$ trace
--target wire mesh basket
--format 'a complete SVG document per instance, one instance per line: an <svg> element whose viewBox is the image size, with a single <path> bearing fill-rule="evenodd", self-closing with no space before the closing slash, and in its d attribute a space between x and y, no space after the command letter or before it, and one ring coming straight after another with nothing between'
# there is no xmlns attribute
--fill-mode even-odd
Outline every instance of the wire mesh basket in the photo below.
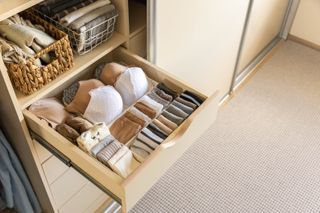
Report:
<svg viewBox="0 0 320 213"><path fill-rule="evenodd" d="M71 46L74 51L80 55L82 55L91 51L96 47L102 43L108 40L112 37L115 28L116 20L118 16L117 10L113 12L115 13L109 18L103 21L91 28L84 31L80 33L72 29L62 25L62 24L50 17L38 10L33 7L33 12L37 15L44 19L58 28L68 34L69 38L71 42Z"/></svg>

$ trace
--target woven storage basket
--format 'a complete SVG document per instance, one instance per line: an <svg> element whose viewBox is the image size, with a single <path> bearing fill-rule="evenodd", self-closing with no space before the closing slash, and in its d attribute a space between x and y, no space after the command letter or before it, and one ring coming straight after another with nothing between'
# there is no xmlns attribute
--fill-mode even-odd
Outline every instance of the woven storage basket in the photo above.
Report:
<svg viewBox="0 0 320 213"><path fill-rule="evenodd" d="M73 61L73 55L69 40L67 34L59 30L54 26L45 21L39 17L32 14L32 13L28 11L21 14L21 16L30 20L34 24L42 25L45 29L46 33L53 37L56 41L27 60L28 61L24 64L5 63L8 69L9 76L12 82L16 89L22 92L23 94L28 95L40 89L45 85L56 78L56 77L72 68L74 64ZM39 67L35 64L35 60L39 58L43 55L50 52L55 52L55 59L45 66Z"/></svg>

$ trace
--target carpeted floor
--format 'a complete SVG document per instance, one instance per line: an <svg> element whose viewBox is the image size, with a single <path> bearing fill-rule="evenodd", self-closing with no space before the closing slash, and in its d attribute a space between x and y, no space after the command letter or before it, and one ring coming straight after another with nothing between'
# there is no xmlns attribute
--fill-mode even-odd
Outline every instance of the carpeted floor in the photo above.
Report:
<svg viewBox="0 0 320 213"><path fill-rule="evenodd" d="M174 212L275 212L320 212L320 53L296 43L290 41L283 44L275 54L236 95L219 113L216 123L187 151L138 203L131 212L135 213Z"/></svg>

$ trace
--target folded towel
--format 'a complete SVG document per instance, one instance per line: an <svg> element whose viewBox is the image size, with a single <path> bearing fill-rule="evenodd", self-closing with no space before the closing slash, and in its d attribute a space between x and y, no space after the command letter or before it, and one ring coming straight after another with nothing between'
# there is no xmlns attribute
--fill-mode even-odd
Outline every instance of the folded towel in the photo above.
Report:
<svg viewBox="0 0 320 213"><path fill-rule="evenodd" d="M175 123L171 121L162 115L161 115L156 119L158 120L163 124L171 129L172 131L176 129L177 127L178 129L178 125Z"/></svg>
<svg viewBox="0 0 320 213"><path fill-rule="evenodd" d="M122 147L122 144L116 140L114 140L114 141L110 143L99 152L96 155L97 159L104 164L104 165L109 166L108 164L108 160Z"/></svg>
<svg viewBox="0 0 320 213"><path fill-rule="evenodd" d="M145 105L144 103L139 102L134 105L135 107L136 108L146 115L150 118L152 119L156 117L157 113L155 110Z"/></svg>
<svg viewBox="0 0 320 213"><path fill-rule="evenodd" d="M77 139L80 135L77 131L68 125L66 124L58 124L56 127L56 131L58 132L67 139L74 144L77 145L77 141L76 141Z"/></svg>
<svg viewBox="0 0 320 213"><path fill-rule="evenodd" d="M118 76L120 76L127 68L127 67L117 63L111 62L113 63L106 63L108 64L103 63L97 66L96 70L95 71L95 77L105 84L106 85L114 85L117 80Z"/></svg>
<svg viewBox="0 0 320 213"><path fill-rule="evenodd" d="M47 121L50 126L54 128L59 124L64 123L66 119L67 119L72 116L64 109L64 107L57 98L44 98L46 99L41 99L35 102L29 107L29 111L31 112L41 119L43 119Z"/></svg>
<svg viewBox="0 0 320 213"><path fill-rule="evenodd" d="M153 121L154 125L155 125L168 136L169 135L171 134L173 130L171 129L167 126L157 119L156 119Z"/></svg>
<svg viewBox="0 0 320 213"><path fill-rule="evenodd" d="M87 131L82 133L77 139L78 146L84 151L89 154L90 154L90 150L97 144L105 138L109 136L110 134L109 128L104 124L106 123L97 123L99 124L95 124L92 128Z"/></svg>
<svg viewBox="0 0 320 213"><path fill-rule="evenodd" d="M167 111L177 116L184 118L184 119L188 117L189 115L182 110L175 106L171 104L166 110Z"/></svg>
<svg viewBox="0 0 320 213"><path fill-rule="evenodd" d="M151 97L144 95L146 96L144 96L138 101L144 104L155 111L157 116L158 115L161 113L161 112L163 108L163 105L150 98Z"/></svg>
<svg viewBox="0 0 320 213"><path fill-rule="evenodd" d="M82 2L71 7L65 8L65 9L60 11L60 12L54 14L52 18L54 18L54 19L59 21L62 18L70 13L75 11L81 8L89 5L97 1L98 0L86 0L84 1L82 0Z"/></svg>
<svg viewBox="0 0 320 213"><path fill-rule="evenodd" d="M108 161L109 166L118 174L122 177L125 178L127 178L140 164L133 156L132 152L126 146L122 146L116 153L116 154L111 157Z"/></svg>
<svg viewBox="0 0 320 213"><path fill-rule="evenodd" d="M100 122L104 122L108 125L111 122L122 113L123 109L123 104L122 99L119 93L111 86L105 86L94 89L93 89L89 92L90 98L89 104L88 105L83 115L84 117L85 118L94 123Z"/></svg>
<svg viewBox="0 0 320 213"><path fill-rule="evenodd" d="M125 144L139 132L142 127L138 124L134 122L123 116L122 116L118 119L111 125L110 130L112 136L120 142L124 144Z"/></svg>
<svg viewBox="0 0 320 213"><path fill-rule="evenodd" d="M138 124L142 127L144 127L146 124L146 122L142 119L132 113L128 111L124 114L125 117L134 122Z"/></svg>
<svg viewBox="0 0 320 213"><path fill-rule="evenodd" d="M194 110L194 109L179 102L175 100L172 102L172 105L180 109L186 113L190 115Z"/></svg>
<svg viewBox="0 0 320 213"><path fill-rule="evenodd" d="M135 115L136 116L144 120L146 123L147 124L151 122L151 119L145 114L136 108L137 107L132 106L128 111Z"/></svg>
<svg viewBox="0 0 320 213"><path fill-rule="evenodd" d="M72 85L72 86L64 90L62 99L67 103L69 102L66 107L66 110L73 113L83 114L85 111L90 101L91 95L90 97L89 91L92 91L91 90L105 85L100 81L96 79L90 79L88 80L80 81L74 84L79 85L77 86ZM75 94L75 90L76 88L76 92ZM68 101L73 100L70 102Z"/></svg>
<svg viewBox="0 0 320 213"><path fill-rule="evenodd" d="M178 116L167 111L164 111L162 114L164 117L178 125L180 125L184 120L184 118Z"/></svg>
<svg viewBox="0 0 320 213"><path fill-rule="evenodd" d="M149 86L149 83L145 74L141 68L136 67L133 67L126 69L118 78L115 84L115 87L122 97L124 105L129 106L131 105L144 95L148 90Z"/></svg>
<svg viewBox="0 0 320 213"><path fill-rule="evenodd" d="M81 134L82 133L89 130L89 129L93 127L93 124L92 124L88 121L85 119L81 117L70 117L65 120L65 123L74 129L79 133Z"/></svg>
<svg viewBox="0 0 320 213"><path fill-rule="evenodd" d="M197 107L197 105L192 102L191 102L180 97L178 97L175 99L178 103L179 102L183 104L192 108L192 109L196 109Z"/></svg>
<svg viewBox="0 0 320 213"><path fill-rule="evenodd" d="M97 144L93 147L91 148L90 152L92 156L96 157L98 153L108 145L114 141L114 138L110 135L107 136L107 137L103 139Z"/></svg>
<svg viewBox="0 0 320 213"><path fill-rule="evenodd" d="M62 24L65 26L68 26L73 22L84 15L96 9L104 6L108 4L110 4L110 0L99 0L87 6L81 8L75 11L70 13L61 19L60 22Z"/></svg>

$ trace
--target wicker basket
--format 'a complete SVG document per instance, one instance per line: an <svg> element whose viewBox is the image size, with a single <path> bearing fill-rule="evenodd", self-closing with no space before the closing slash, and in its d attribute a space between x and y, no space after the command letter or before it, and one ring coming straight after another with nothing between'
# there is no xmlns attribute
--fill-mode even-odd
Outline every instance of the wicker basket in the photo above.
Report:
<svg viewBox="0 0 320 213"><path fill-rule="evenodd" d="M47 47L34 55L33 57L29 58L25 64L6 63L8 70L9 76L15 88L24 94L28 95L40 89L45 85L55 79L56 77L72 68L74 64L73 61L73 55L69 40L67 34L59 30L54 26L45 21L29 12L24 12L21 16L25 18L30 20L34 24L38 24L43 26L48 34L57 40L57 41ZM55 59L47 65L40 67L35 64L35 60L39 58L43 55L48 53L53 51L55 55Z"/></svg>

